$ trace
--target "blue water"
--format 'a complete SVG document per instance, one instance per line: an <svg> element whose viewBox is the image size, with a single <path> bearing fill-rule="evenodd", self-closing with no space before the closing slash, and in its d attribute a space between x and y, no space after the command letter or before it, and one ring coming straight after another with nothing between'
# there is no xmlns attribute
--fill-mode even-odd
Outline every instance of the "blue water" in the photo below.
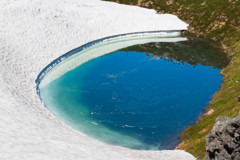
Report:
<svg viewBox="0 0 240 160"><path fill-rule="evenodd" d="M219 69L209 66L198 65L192 66L185 62L179 62L179 65L173 58L169 61L163 58L142 52L126 51L116 51L116 52L94 59L70 71L41 89L41 96L47 108L63 121L71 127L99 140L108 143L135 149L151 149L155 150L162 149L173 149L179 142L178 136L187 126L192 125L204 111L213 94L218 90L222 80Z"/></svg>

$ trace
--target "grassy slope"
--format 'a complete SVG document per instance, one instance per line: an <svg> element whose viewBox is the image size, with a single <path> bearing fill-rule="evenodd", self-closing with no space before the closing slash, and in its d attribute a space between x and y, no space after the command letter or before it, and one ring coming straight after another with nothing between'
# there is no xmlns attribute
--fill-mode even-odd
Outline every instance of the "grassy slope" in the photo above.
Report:
<svg viewBox="0 0 240 160"><path fill-rule="evenodd" d="M138 5L143 7L152 8L158 11L158 13L169 13L177 15L181 19L190 24L189 30L184 34L193 34L202 37L210 38L218 42L220 48L224 49L224 50L231 59L233 61L221 72L224 77L223 79L224 83L221 85L221 89L215 93L210 104L206 107L206 111L213 109L213 113L209 115L205 114L199 118L198 122L193 126L188 127L180 136L182 143L176 148L183 149L191 153L199 159L203 159L205 155L205 137L211 129L217 117L224 115L234 117L239 113L239 106L237 100L238 95L240 95L240 0L199 0L195 1L191 0L150 0L107 0L110 1L114 1L127 4Z"/></svg>

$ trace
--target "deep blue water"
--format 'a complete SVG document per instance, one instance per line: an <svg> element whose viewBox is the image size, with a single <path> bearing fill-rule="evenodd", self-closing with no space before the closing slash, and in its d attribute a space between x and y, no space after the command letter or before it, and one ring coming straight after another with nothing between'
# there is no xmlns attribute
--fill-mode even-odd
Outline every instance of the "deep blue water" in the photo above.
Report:
<svg viewBox="0 0 240 160"><path fill-rule="evenodd" d="M213 94L218 90L222 80L220 70L211 66L197 65L193 66L185 62L178 62L173 59L169 60L141 52L131 51L116 51L116 52L92 60L68 72L45 87L41 89L41 96L47 107L50 110L58 117L73 128L93 137L110 144L119 145L135 149L173 149L179 142L178 136L187 126L192 125L204 111Z"/></svg>

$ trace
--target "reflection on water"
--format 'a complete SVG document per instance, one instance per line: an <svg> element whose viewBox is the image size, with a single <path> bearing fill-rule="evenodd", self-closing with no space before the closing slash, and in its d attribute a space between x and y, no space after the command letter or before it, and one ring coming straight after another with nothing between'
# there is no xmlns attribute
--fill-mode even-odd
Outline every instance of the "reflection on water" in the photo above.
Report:
<svg viewBox="0 0 240 160"><path fill-rule="evenodd" d="M179 42L173 43L166 43L168 42L162 43L150 43L137 45L130 47L122 49L120 50L123 51L138 51L148 53L156 56L157 59L157 57L164 58L166 62L167 61L169 62L170 61L174 63L179 63L181 60L184 66L184 62L189 63L187 64L195 66L199 64L207 66L212 66L215 68L221 69L225 67L226 67L229 62L229 60L226 55L218 49L213 47L213 42L201 39L193 38L187 38L190 40L186 41Z"/></svg>
<svg viewBox="0 0 240 160"><path fill-rule="evenodd" d="M228 62L226 56L219 52L206 42L201 40L191 40L186 42L166 43L151 43L132 46L92 60L70 71L41 89L41 96L47 107L50 110L58 117L73 128L93 137L110 144L119 145L135 149L172 149L179 143L178 136L186 127L193 124L203 112L203 108L208 104L214 92L218 90L219 86L222 82L222 78L219 72Z"/></svg>

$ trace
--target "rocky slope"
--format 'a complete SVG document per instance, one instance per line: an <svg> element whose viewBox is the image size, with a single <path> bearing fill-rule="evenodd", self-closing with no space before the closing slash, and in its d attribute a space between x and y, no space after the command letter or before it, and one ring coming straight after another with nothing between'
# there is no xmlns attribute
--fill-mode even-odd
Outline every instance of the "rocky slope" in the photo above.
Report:
<svg viewBox="0 0 240 160"><path fill-rule="evenodd" d="M222 116L217 118L215 124L210 132L206 137L206 160L228 160L226 159L239 160L240 158L240 113L238 116L232 119L226 116Z"/></svg>

